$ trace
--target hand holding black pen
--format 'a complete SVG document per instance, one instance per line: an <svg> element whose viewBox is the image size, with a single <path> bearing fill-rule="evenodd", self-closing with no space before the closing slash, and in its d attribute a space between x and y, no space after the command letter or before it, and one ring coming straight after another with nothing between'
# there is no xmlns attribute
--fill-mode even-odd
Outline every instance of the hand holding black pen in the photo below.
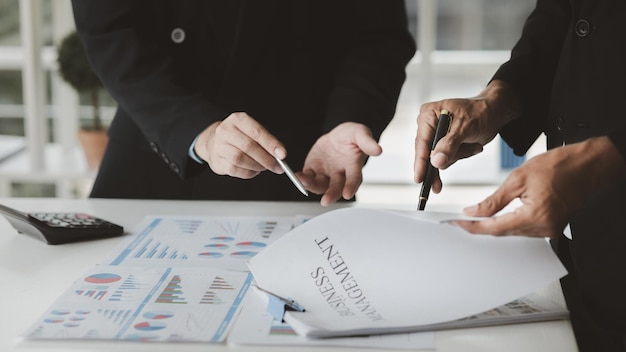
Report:
<svg viewBox="0 0 626 352"><path fill-rule="evenodd" d="M428 162L426 172L422 185L420 193L418 206L418 210L424 210L426 205L435 175L437 170L431 163L429 155ZM449 127L451 118L447 110L442 110L438 121L434 137L432 143L431 148L431 152L439 141L439 140L447 134Z"/></svg>

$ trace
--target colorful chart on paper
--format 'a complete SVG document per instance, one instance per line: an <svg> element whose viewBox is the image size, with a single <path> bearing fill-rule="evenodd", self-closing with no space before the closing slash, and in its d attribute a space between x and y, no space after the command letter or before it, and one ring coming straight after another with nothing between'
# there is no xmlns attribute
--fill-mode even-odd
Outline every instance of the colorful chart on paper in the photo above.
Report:
<svg viewBox="0 0 626 352"><path fill-rule="evenodd" d="M179 267L156 268L102 265L93 267L72 285L41 317L25 335L33 339L97 339L143 341L182 341L221 342L239 311L242 300L253 279L249 273L209 268Z"/></svg>
<svg viewBox="0 0 626 352"><path fill-rule="evenodd" d="M201 217L179 216L154 216L145 218L133 233L105 263L112 265L120 265L141 266L145 265L202 267L207 265L232 270L247 271L246 260L254 256L274 241L305 220L297 217Z"/></svg>

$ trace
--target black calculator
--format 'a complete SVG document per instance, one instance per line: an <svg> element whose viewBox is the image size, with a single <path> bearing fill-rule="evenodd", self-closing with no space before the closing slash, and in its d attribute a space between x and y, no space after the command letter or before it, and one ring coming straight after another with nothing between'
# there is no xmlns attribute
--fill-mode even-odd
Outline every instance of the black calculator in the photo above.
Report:
<svg viewBox="0 0 626 352"><path fill-rule="evenodd" d="M49 244L59 244L82 241L97 239L122 235L124 231L122 226L113 223L88 214L75 212L40 212L24 213L0 204L0 214L4 215L11 225L18 231L35 237Z"/></svg>

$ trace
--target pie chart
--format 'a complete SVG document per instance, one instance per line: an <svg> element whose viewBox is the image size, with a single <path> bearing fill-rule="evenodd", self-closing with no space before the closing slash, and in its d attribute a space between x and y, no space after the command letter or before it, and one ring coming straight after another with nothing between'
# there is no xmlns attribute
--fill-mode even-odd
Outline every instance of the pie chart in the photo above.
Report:
<svg viewBox="0 0 626 352"><path fill-rule="evenodd" d="M143 317L147 319L155 319L157 320L162 319L166 319L171 317L175 314L169 311L150 311L143 314Z"/></svg>
<svg viewBox="0 0 626 352"><path fill-rule="evenodd" d="M154 321L152 322L142 322L134 325L134 328L141 331L153 331L160 330L166 327L166 324L163 323L158 321Z"/></svg>
<svg viewBox="0 0 626 352"><path fill-rule="evenodd" d="M239 252L235 252L231 253L231 256L236 258L243 259L247 259L252 257L256 255L257 253L258 252L250 251L237 251Z"/></svg>
<svg viewBox="0 0 626 352"><path fill-rule="evenodd" d="M223 254L218 252L202 252L198 254L198 256L206 258L215 258L215 259L223 257Z"/></svg>
<svg viewBox="0 0 626 352"><path fill-rule="evenodd" d="M235 245L238 247L244 249L258 250L258 249L266 247L266 244L263 242L249 241L245 241L243 242L239 242Z"/></svg>
<svg viewBox="0 0 626 352"><path fill-rule="evenodd" d="M98 274L94 274L89 276L84 279L87 282L97 284L106 284L115 282L120 280L121 276L111 273L100 273Z"/></svg>

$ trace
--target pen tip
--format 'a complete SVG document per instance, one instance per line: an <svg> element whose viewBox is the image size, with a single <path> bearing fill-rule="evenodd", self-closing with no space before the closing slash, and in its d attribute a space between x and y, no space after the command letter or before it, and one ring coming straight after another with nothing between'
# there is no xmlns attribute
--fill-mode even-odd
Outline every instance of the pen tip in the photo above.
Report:
<svg viewBox="0 0 626 352"><path fill-rule="evenodd" d="M443 109L442 111L441 109L441 114L444 115L445 115L449 114L448 110Z"/></svg>

